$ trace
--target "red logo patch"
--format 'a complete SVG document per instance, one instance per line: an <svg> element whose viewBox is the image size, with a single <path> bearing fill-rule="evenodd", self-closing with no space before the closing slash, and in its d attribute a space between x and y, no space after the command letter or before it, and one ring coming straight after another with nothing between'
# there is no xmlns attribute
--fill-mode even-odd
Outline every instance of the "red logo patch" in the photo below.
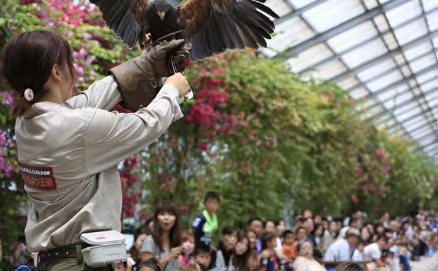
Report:
<svg viewBox="0 0 438 271"><path fill-rule="evenodd" d="M26 164L18 161L19 167L19 171L24 181L26 186L37 189L42 190L53 190L57 188L57 186L52 167Z"/></svg>

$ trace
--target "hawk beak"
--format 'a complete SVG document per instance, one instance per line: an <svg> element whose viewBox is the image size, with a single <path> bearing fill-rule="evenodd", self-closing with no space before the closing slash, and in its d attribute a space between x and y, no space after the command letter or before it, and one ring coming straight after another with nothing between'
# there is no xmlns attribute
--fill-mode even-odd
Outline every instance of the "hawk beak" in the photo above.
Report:
<svg viewBox="0 0 438 271"><path fill-rule="evenodd" d="M157 13L161 20L163 20L165 16L166 12L162 11L157 11Z"/></svg>

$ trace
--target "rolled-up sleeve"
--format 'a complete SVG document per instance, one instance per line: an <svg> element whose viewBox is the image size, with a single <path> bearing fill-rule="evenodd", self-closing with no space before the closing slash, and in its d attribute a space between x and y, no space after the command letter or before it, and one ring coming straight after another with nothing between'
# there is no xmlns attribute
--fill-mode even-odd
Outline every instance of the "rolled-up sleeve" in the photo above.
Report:
<svg viewBox="0 0 438 271"><path fill-rule="evenodd" d="M83 134L85 143L85 165L90 175L98 173L114 166L121 161L145 148L159 138L169 127L173 122L183 117L178 101L178 91L173 85L165 85L160 91L155 99L146 107L134 113L125 114L116 112L109 112L104 110L88 108L82 110L91 110L91 118Z"/></svg>
<svg viewBox="0 0 438 271"><path fill-rule="evenodd" d="M73 97L66 101L73 108L83 108L88 107L97 108L101 109L108 110L112 109L115 105L122 101L122 97L118 89L118 86L112 75L97 81L90 85L88 89Z"/></svg>

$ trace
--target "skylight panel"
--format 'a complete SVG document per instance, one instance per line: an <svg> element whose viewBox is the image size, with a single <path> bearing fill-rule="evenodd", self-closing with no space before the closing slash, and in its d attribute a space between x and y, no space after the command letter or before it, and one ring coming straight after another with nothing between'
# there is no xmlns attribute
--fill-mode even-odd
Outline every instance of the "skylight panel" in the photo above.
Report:
<svg viewBox="0 0 438 271"><path fill-rule="evenodd" d="M370 79L383 74L389 70L394 68L396 66L393 60L389 59L387 59L367 69L366 69L356 75L363 81L367 81L370 80Z"/></svg>
<svg viewBox="0 0 438 271"><path fill-rule="evenodd" d="M368 9L372 9L378 6L378 4L377 0L364 0L363 2Z"/></svg>
<svg viewBox="0 0 438 271"><path fill-rule="evenodd" d="M438 1L434 0L421 0L425 10L427 12L435 8L438 8Z"/></svg>
<svg viewBox="0 0 438 271"><path fill-rule="evenodd" d="M379 78L371 81L367 83L368 88L372 91L374 92L379 91L383 89L393 83L402 79L402 75L399 70L395 70L391 72L390 72Z"/></svg>
<svg viewBox="0 0 438 271"><path fill-rule="evenodd" d="M411 133L412 139L413 137L416 141L417 140L427 135L432 133L432 131L429 126L425 126L425 127L415 131L416 132Z"/></svg>
<svg viewBox="0 0 438 271"><path fill-rule="evenodd" d="M436 91L432 91L425 94L426 100L428 101L430 106L432 107L432 104L429 102L435 100L438 102L438 99L436 99L438 96L438 88Z"/></svg>
<svg viewBox="0 0 438 271"><path fill-rule="evenodd" d="M313 3L317 1L318 0L286 0L284 1L289 1L289 3L291 3L296 9L300 9Z"/></svg>
<svg viewBox="0 0 438 271"><path fill-rule="evenodd" d="M421 84L422 84L431 80L434 78L438 78L438 66L437 69L432 70L426 73L420 74L422 75L417 76L417 81Z"/></svg>
<svg viewBox="0 0 438 271"><path fill-rule="evenodd" d="M274 51L281 52L306 40L312 38L315 34L302 20L297 17L295 17L281 23L276 26L276 30L275 34L271 39L267 41L268 47L274 50Z"/></svg>
<svg viewBox="0 0 438 271"><path fill-rule="evenodd" d="M365 10L358 0L328 0L313 8L303 13L303 17L320 33L332 28L361 14L365 12Z"/></svg>
<svg viewBox="0 0 438 271"><path fill-rule="evenodd" d="M430 96L426 96L427 98L427 103L428 103L430 108L434 108L438 105L438 101L437 96L438 98L438 92L436 91L434 91L430 93Z"/></svg>
<svg viewBox="0 0 438 271"><path fill-rule="evenodd" d="M417 60L410 63L410 66L414 73L416 73L424 69L433 65L437 65L436 59L434 55L433 54L429 54Z"/></svg>
<svg viewBox="0 0 438 271"><path fill-rule="evenodd" d="M402 84L395 87L389 88L383 90L378 92L377 94L380 101L395 100L401 95L409 90L408 86L406 84Z"/></svg>
<svg viewBox="0 0 438 271"><path fill-rule="evenodd" d="M348 77L342 80L337 83L339 86L345 90L347 90L359 84L360 82L354 77Z"/></svg>
<svg viewBox="0 0 438 271"><path fill-rule="evenodd" d="M410 120L403 123L403 125L408 132L412 132L421 127L427 124L427 120L423 117L425 116L420 115L420 116L414 118Z"/></svg>
<svg viewBox="0 0 438 271"><path fill-rule="evenodd" d="M365 88L364 87L360 87L358 88L357 88L349 92L352 98L353 97L355 99L360 99L368 95L369 91Z"/></svg>
<svg viewBox="0 0 438 271"><path fill-rule="evenodd" d="M283 0L270 0L265 3L267 7L269 7L281 17L293 11L291 7L288 3Z"/></svg>
<svg viewBox="0 0 438 271"><path fill-rule="evenodd" d="M382 4L386 3L390 1L393 1L391 0L380 0L378 1Z"/></svg>
<svg viewBox="0 0 438 271"><path fill-rule="evenodd" d="M421 6L420 6L418 1L408 1L406 3L396 7L386 12L386 15L390 24L392 27L396 27L404 22L405 22L420 15L422 13Z"/></svg>
<svg viewBox="0 0 438 271"><path fill-rule="evenodd" d="M399 95L394 95L394 98L385 101L384 104L387 108L393 108L409 100L413 99L413 96L411 92L404 92L403 94Z"/></svg>
<svg viewBox="0 0 438 271"><path fill-rule="evenodd" d="M423 92L427 92L433 89L438 87L438 78L437 80L433 80L428 82L429 83L421 84L421 88Z"/></svg>
<svg viewBox="0 0 438 271"><path fill-rule="evenodd" d="M315 72L317 73L319 78L325 79L327 80L341 73L346 71L347 69L343 63L337 60L335 60L318 66L314 68Z"/></svg>
<svg viewBox="0 0 438 271"><path fill-rule="evenodd" d="M320 43L302 52L296 57L290 58L287 62L292 66L292 70L297 73L302 71L323 60L333 55L329 48L324 44Z"/></svg>
<svg viewBox="0 0 438 271"><path fill-rule="evenodd" d="M340 53L371 38L377 36L377 31L371 22L367 21L367 22L363 23L344 32L332 38L327 41L329 45L333 48L335 52Z"/></svg>
<svg viewBox="0 0 438 271"><path fill-rule="evenodd" d="M367 118L371 118L381 113L385 112L385 108L384 108L381 106L376 106L378 107L373 107L369 109L366 110L363 114L364 117Z"/></svg>
<svg viewBox="0 0 438 271"><path fill-rule="evenodd" d="M394 112L394 115L401 115L408 111L409 111L413 108L418 106L418 102L417 104L416 100L412 100L407 102L402 105L398 105L400 106L394 108L390 110Z"/></svg>
<svg viewBox="0 0 438 271"><path fill-rule="evenodd" d="M425 147L422 149L426 152L432 152L433 150L434 154L437 150L436 147L437 147L437 143L433 144L432 144L428 143L430 144L419 145Z"/></svg>
<svg viewBox="0 0 438 271"><path fill-rule="evenodd" d="M416 20L411 23L399 28L394 31L400 45L402 46L418 38L427 34L427 27L423 18L419 18L421 19Z"/></svg>
<svg viewBox="0 0 438 271"><path fill-rule="evenodd" d="M408 120L408 119L413 117L421 112L421 110L417 107L415 107L410 110L399 115L396 115L397 120L401 122Z"/></svg>
<svg viewBox="0 0 438 271"><path fill-rule="evenodd" d="M408 61L409 61L428 52L430 52L432 49L431 45L429 41L425 41L411 48L404 50L404 54Z"/></svg>
<svg viewBox="0 0 438 271"><path fill-rule="evenodd" d="M429 25L429 29L431 32L437 30L438 28L438 11L436 11L432 13L427 15L426 17Z"/></svg>
<svg viewBox="0 0 438 271"><path fill-rule="evenodd" d="M358 66L361 64L373 59L386 53L387 50L382 40L378 38L378 40L373 41L362 46L354 50L343 55L342 58L349 67L353 68Z"/></svg>

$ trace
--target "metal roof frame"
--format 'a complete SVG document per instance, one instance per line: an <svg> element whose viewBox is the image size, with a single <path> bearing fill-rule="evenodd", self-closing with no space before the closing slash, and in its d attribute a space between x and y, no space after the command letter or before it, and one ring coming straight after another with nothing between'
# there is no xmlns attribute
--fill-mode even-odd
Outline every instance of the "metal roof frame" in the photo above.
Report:
<svg viewBox="0 0 438 271"><path fill-rule="evenodd" d="M426 9L424 0L354 0L356 6L346 5L353 8L358 15L346 21L342 20L342 12L337 11L338 24L333 20L334 26L326 30L321 25L324 21L313 20L305 15L307 11L332 1L342 5L345 3L333 0L316 0L297 9L294 7L298 0L272 0L285 2L291 11L275 21L276 26L296 17L305 28L306 26L310 38L286 49L272 57L290 59L299 55L309 49L314 50L320 45L324 45L324 53L320 54L316 62L310 61L295 73L303 74L316 72L320 69L325 69L327 75L324 79L339 84L343 82L348 85L344 89L350 93L355 93L359 102L358 111L364 118L378 125L384 125L389 132L397 132L403 137L409 137L418 142L417 151L422 151L429 156L438 154L438 110L435 110L438 98L434 93L438 93L438 89L435 85L429 90L430 84L438 80L438 38L437 21L429 21L433 14L438 13L438 2L435 6L429 2ZM355 29L373 29L357 44L349 42L350 46L341 46L342 50L333 49L331 40L341 34L361 24L365 24ZM357 52L366 48L374 48L375 41L379 41L376 53L369 55L374 57L365 61L357 61L350 59L351 65L343 59L349 53L357 56ZM409 20L397 19L398 23L394 25L388 15L390 11L397 8L397 14L409 11L409 7L413 7L415 14L408 15ZM423 26L419 34L426 33L412 40L405 37L402 45L399 36L406 29L416 29ZM405 52L420 45L421 53L415 53L408 58ZM343 71L337 74L326 70L334 67L343 67ZM379 64L383 69L380 74L369 70ZM415 115L399 118L413 110L419 110ZM317 31L309 20L325 30L321 32ZM425 143L424 139L433 137L432 142ZM358 75L369 74L364 80ZM404 100L394 101L399 97L403 95ZM421 119L417 126L414 119ZM426 64L421 64L422 59L427 60ZM426 132L429 127L430 131L422 136L423 131ZM430 45L430 49L426 48L426 42ZM428 84L427 90L422 89ZM423 25L427 28L425 32ZM349 36L344 35L342 39Z"/></svg>

